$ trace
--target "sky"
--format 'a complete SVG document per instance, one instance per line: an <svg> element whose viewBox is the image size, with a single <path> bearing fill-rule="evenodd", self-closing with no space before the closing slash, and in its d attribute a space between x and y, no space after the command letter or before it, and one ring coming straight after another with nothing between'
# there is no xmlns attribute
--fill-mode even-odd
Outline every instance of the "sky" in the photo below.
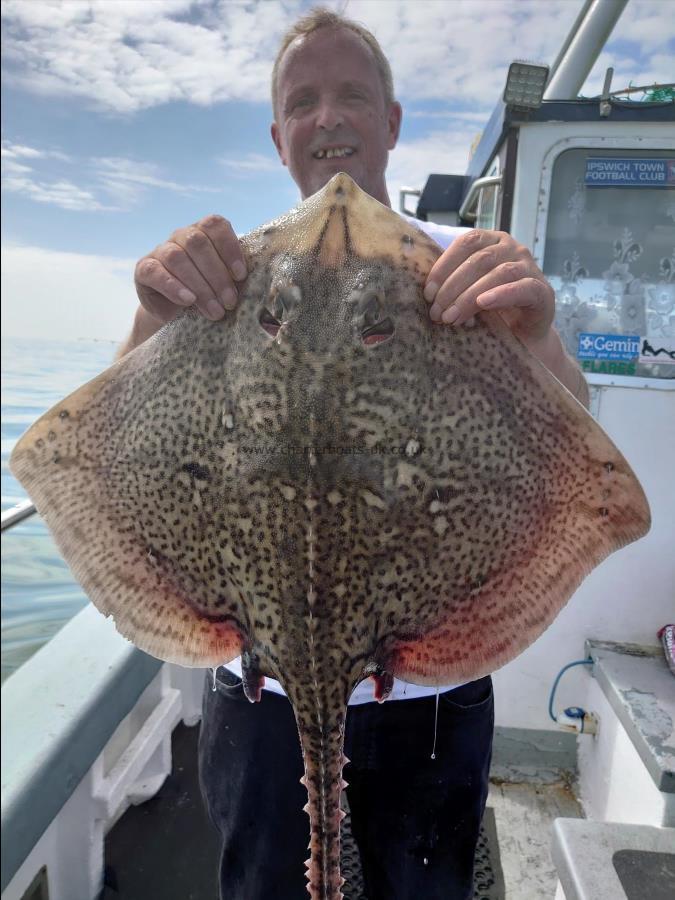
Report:
<svg viewBox="0 0 675 900"><path fill-rule="evenodd" d="M2 0L2 335L121 340L129 329L137 302L133 285L134 263L178 229L214 211L228 218L240 234L283 213L299 201L298 191L279 161L270 138L269 78L279 39L293 21L314 4L304 0ZM376 35L392 64L396 93L404 108L401 139L390 157L387 181L394 207L402 186L422 188L430 172L464 173L471 148L502 92L509 63L515 58L551 63L583 0L326 0L325 4L366 25ZM589 97L599 94L607 65L615 66L614 88L674 80L675 0L631 0L581 92Z"/></svg>

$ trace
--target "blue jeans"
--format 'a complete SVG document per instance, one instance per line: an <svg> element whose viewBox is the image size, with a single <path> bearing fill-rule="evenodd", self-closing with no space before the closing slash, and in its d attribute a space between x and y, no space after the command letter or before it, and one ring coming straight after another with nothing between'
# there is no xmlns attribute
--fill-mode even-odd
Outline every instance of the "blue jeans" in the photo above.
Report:
<svg viewBox="0 0 675 900"><path fill-rule="evenodd" d="M349 706L346 727L345 752L350 761L344 769L353 833L361 858L368 900L469 900L472 896L473 858L487 796L494 719L492 685L489 676L439 695L435 759L431 759L437 698L433 697ZM260 704L251 704L244 696L239 677L220 668L215 692L209 672L205 686L199 753L201 787L210 818L222 836L220 887L222 900L303 900L307 897L304 862L308 855L309 819L302 809L307 795L299 780L304 770L292 708L285 697L264 690Z"/></svg>

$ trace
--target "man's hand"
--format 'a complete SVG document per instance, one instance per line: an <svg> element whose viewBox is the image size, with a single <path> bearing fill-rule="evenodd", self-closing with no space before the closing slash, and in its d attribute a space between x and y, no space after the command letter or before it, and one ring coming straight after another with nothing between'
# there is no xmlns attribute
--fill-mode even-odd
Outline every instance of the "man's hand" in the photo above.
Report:
<svg viewBox="0 0 675 900"><path fill-rule="evenodd" d="M535 262L528 249L503 232L479 230L472 230L454 241L435 263L428 276L424 293L426 299L433 302L429 312L433 321L461 325L482 309L499 310L512 331L525 343L536 342L545 337L553 322L555 303L554 292Z"/></svg>
<svg viewBox="0 0 675 900"><path fill-rule="evenodd" d="M236 305L238 297L236 283L244 280L248 274L239 242L229 222L220 216L213 214L192 225L175 231L167 241L161 244L137 263L135 270L135 281L137 293L142 306L160 325L172 320L184 307L195 306L206 318L215 321L223 317L225 309L231 309Z"/></svg>
<svg viewBox="0 0 675 900"><path fill-rule="evenodd" d="M583 374L576 363L565 351L559 336L553 325L556 295L526 247L518 243L507 233L474 229L457 238L435 263L428 275L423 295L431 304L430 317L436 322L460 326L481 310L498 310L511 330L570 391L582 403L588 407L588 389Z"/></svg>

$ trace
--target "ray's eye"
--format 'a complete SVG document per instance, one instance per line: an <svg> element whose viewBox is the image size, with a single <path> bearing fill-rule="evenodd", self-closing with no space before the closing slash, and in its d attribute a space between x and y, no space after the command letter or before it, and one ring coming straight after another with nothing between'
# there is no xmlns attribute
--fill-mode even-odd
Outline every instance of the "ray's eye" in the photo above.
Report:
<svg viewBox="0 0 675 900"><path fill-rule="evenodd" d="M372 294L367 297L362 307L362 317L364 325L369 327L375 324L379 321L381 315L380 308L380 300L376 294Z"/></svg>
<svg viewBox="0 0 675 900"><path fill-rule="evenodd" d="M282 323L275 316L271 314L267 308L263 308L259 320L261 326L271 337L276 337L280 328Z"/></svg>
<svg viewBox="0 0 675 900"><path fill-rule="evenodd" d="M363 330L361 335L363 343L367 346L371 346L386 341L393 335L394 327L391 319L387 318Z"/></svg>
<svg viewBox="0 0 675 900"><path fill-rule="evenodd" d="M266 304L263 308L259 318L259 322L264 331L272 337L276 337L282 325L287 321L289 308L291 301L295 298L281 290L275 290L270 295Z"/></svg>
<svg viewBox="0 0 675 900"><path fill-rule="evenodd" d="M362 308L361 329L361 338L364 346L372 346L387 340L393 335L394 325L390 318L382 318L380 298L375 293L366 298Z"/></svg>

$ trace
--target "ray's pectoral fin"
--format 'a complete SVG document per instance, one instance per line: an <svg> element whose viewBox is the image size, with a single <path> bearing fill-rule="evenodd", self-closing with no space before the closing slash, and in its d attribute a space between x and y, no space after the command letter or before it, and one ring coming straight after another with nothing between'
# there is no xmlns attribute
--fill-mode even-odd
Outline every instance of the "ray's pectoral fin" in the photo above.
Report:
<svg viewBox="0 0 675 900"><path fill-rule="evenodd" d="M521 518L512 527L501 552L486 540L479 558L483 575L455 589L420 599L414 618L404 618L384 642L378 658L383 669L408 682L433 685L459 683L479 678L503 666L532 644L548 627L592 569L612 553L647 533L650 525L650 513L645 494L626 460L588 413L567 394L568 415L565 436L569 465L550 465L543 490L532 496L529 508L517 510ZM452 572L454 559L448 558L447 572ZM464 549L476 550L469 542ZM498 535L489 533L496 544Z"/></svg>
<svg viewBox="0 0 675 900"><path fill-rule="evenodd" d="M161 467L147 447L154 437L152 407L156 402L157 380L165 376L157 360L163 337L159 335L75 392L39 419L17 444L10 461L12 471L23 484L48 525L63 556L94 605L104 614L112 616L119 632L149 654L187 666L218 666L237 656L244 640L238 599L224 598L213 604L205 595L203 581L189 564L202 549L194 535L205 524L174 513L162 499L163 485ZM192 542L192 558L184 549Z"/></svg>

